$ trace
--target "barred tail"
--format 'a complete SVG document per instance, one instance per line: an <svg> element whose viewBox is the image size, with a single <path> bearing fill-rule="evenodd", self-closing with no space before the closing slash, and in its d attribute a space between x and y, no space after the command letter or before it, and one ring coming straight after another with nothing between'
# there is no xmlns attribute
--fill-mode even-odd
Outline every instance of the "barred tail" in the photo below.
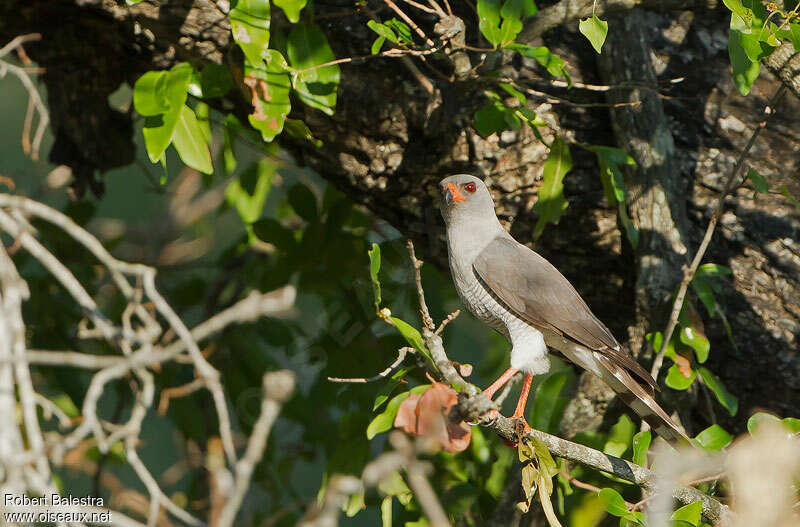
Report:
<svg viewBox="0 0 800 527"><path fill-rule="evenodd" d="M674 446L691 444L689 437L684 433L655 400L651 392L632 377L630 373L599 352L593 352L594 357L601 366L603 380L616 392L620 399L630 407L638 415L661 437Z"/></svg>
<svg viewBox="0 0 800 527"><path fill-rule="evenodd" d="M618 396L660 436L674 446L691 444L690 439L658 404L653 397L653 386L644 385L632 376L628 369L619 363L614 354L609 355L602 352L590 350L582 346L565 342L563 346L558 346L558 350L566 359L598 376L616 392Z"/></svg>

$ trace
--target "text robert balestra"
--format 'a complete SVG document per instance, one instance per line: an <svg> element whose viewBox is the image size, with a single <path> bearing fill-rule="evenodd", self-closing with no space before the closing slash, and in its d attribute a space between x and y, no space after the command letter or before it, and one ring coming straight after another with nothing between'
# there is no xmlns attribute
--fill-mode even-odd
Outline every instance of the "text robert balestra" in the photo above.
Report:
<svg viewBox="0 0 800 527"><path fill-rule="evenodd" d="M103 507L105 504L102 497L62 495L54 493L49 495L37 496L33 496L9 494L4 494L3 504L8 507L12 506L21 507L30 506L34 507L51 506L90 506Z"/></svg>

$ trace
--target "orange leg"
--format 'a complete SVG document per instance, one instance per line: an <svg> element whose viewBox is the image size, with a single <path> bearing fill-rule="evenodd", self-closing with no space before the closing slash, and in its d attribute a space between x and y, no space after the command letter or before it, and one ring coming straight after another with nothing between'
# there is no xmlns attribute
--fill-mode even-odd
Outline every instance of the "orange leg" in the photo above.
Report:
<svg viewBox="0 0 800 527"><path fill-rule="evenodd" d="M513 368L508 368L499 378L483 391L483 393L487 398L491 400L495 393L507 383L507 382L519 371ZM530 388L530 383L527 387Z"/></svg>
<svg viewBox="0 0 800 527"><path fill-rule="evenodd" d="M524 418L524 412L527 401L531 387L533 375L528 373L524 375L523 383L521 391L516 408L514 413L511 417L511 419L520 418Z"/></svg>

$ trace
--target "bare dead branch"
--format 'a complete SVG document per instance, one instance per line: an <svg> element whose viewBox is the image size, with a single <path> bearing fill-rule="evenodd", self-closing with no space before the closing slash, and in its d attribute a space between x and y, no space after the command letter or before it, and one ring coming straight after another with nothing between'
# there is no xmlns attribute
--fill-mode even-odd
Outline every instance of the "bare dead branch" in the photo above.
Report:
<svg viewBox="0 0 800 527"><path fill-rule="evenodd" d="M245 494L249 486L253 471L263 455L271 429L283 405L290 397L294 391L295 383L294 374L287 370L282 370L268 373L263 378L263 396L260 414L254 426L243 457L236 463L234 473L234 482L232 495L228 497L219 517L217 525L221 527L228 527L232 526Z"/></svg>
<svg viewBox="0 0 800 527"><path fill-rule="evenodd" d="M404 360L408 352L415 353L414 349L410 347L403 347L398 350L398 357L391 365L381 372L374 376L369 378L345 378L327 377L328 381L340 383L368 383L377 381L386 378L400 366Z"/></svg>

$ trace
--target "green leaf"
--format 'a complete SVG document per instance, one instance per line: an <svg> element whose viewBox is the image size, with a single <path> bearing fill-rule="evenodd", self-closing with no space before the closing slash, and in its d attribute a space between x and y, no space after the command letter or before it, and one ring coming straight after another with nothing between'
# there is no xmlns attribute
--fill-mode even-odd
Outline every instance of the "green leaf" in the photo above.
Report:
<svg viewBox="0 0 800 527"><path fill-rule="evenodd" d="M381 515L382 527L392 527L392 497L387 495L381 502L380 511L381 509Z"/></svg>
<svg viewBox="0 0 800 527"><path fill-rule="evenodd" d="M270 5L269 0L237 0L232 3L229 15L233 37L244 53L248 61L254 66L260 65L261 60L266 58L269 46L270 32Z"/></svg>
<svg viewBox="0 0 800 527"><path fill-rule="evenodd" d="M735 415L738 411L738 398L729 392L722 382L718 377L705 367L701 367L699 370L700 375L706 385L714 394L722 406L726 408L731 416Z"/></svg>
<svg viewBox="0 0 800 527"><path fill-rule="evenodd" d="M748 14L750 10L745 8L742 4L740 0L723 0L724 5L732 12L744 19L752 16L752 13Z"/></svg>
<svg viewBox="0 0 800 527"><path fill-rule="evenodd" d="M545 46L540 46L536 47L517 43L512 43L503 47L517 52L524 57L534 59L543 67L547 70L549 74L555 77L565 76L569 82L570 80L565 68L565 63L560 57L554 54Z"/></svg>
<svg viewBox="0 0 800 527"><path fill-rule="evenodd" d="M545 163L542 176L543 181L538 193L538 199L533 209L539 214L534 230L534 239L539 237L547 223L557 223L568 205L563 195L563 178L572 169L572 161L568 146L561 138L556 137L553 141L548 158Z"/></svg>
<svg viewBox="0 0 800 527"><path fill-rule="evenodd" d="M308 24L297 24L289 35L287 45L287 54L292 67L297 71L294 83L295 90L299 98L307 105L320 110L329 115L333 115L336 104L337 90L340 80L340 67L335 64L319 67L323 64L333 61L335 57L324 34L316 25Z"/></svg>
<svg viewBox="0 0 800 527"><path fill-rule="evenodd" d="M406 23L394 18L393 18L383 23L396 33L400 43L407 45L412 45L414 44L411 28Z"/></svg>
<svg viewBox="0 0 800 527"><path fill-rule="evenodd" d="M135 83L133 97L134 107L139 114L143 116L152 116L165 113L169 108L169 103L166 93L166 79L168 75L168 71L151 71L142 75Z"/></svg>
<svg viewBox="0 0 800 527"><path fill-rule="evenodd" d="M372 47L371 48L371 54L374 55L380 53L382 47L386 40L384 37L378 37L373 43Z"/></svg>
<svg viewBox="0 0 800 527"><path fill-rule="evenodd" d="M696 331L690 326L684 326L680 328L680 341L694 350L699 363L705 363L708 358L710 347L710 343L706 336Z"/></svg>
<svg viewBox="0 0 800 527"><path fill-rule="evenodd" d="M579 21L579 30L589 41L598 54L600 54L608 32L608 25L607 21L601 20L595 14L590 18Z"/></svg>
<svg viewBox="0 0 800 527"><path fill-rule="evenodd" d="M523 105L527 103L527 99L524 94L515 88L512 84L506 83L499 83L499 86L507 93L516 99L519 103Z"/></svg>
<svg viewBox="0 0 800 527"><path fill-rule="evenodd" d="M316 197L308 187L298 182L290 188L288 192L288 201L294 211L301 217L309 223L315 223L318 219L317 201Z"/></svg>
<svg viewBox="0 0 800 527"><path fill-rule="evenodd" d="M790 200L795 207L800 210L800 201L797 200L791 193L786 186L782 186L780 191L783 196Z"/></svg>
<svg viewBox="0 0 800 527"><path fill-rule="evenodd" d="M53 403L66 414L69 418L75 418L79 416L81 412L77 407L70 396L65 393L62 393L54 397L50 398L51 402Z"/></svg>
<svg viewBox="0 0 800 527"><path fill-rule="evenodd" d="M615 425L610 429L608 437L603 448L603 452L618 457L622 457L632 444L632 440L636 430L635 425L627 414L622 414Z"/></svg>
<svg viewBox="0 0 800 527"><path fill-rule="evenodd" d="M559 410L558 399L561 392L568 381L570 372L569 370L562 370L553 373L540 383L536 390L536 394L533 401L532 411L529 416L532 428L550 433L557 432L561 415Z"/></svg>
<svg viewBox="0 0 800 527"><path fill-rule="evenodd" d="M795 418L791 417L788 417L781 420L782 424L793 434L800 433L800 419Z"/></svg>
<svg viewBox="0 0 800 527"><path fill-rule="evenodd" d="M685 390L693 383L698 372L692 367L690 375L687 379L680 371L677 364L673 364L669 369L664 383L669 387L676 390Z"/></svg>
<svg viewBox="0 0 800 527"><path fill-rule="evenodd" d="M627 518L631 516L630 510L628 511L625 501L617 491L611 488L602 488L598 494L605 506L606 511L614 516L623 518Z"/></svg>
<svg viewBox="0 0 800 527"><path fill-rule="evenodd" d="M393 427L394 420L401 404L407 397L413 393L421 393L431 386L428 384L417 386L408 391L400 393L390 400L385 410L374 418L369 424L366 430L366 437L370 440L378 434L389 430Z"/></svg>
<svg viewBox="0 0 800 527"><path fill-rule="evenodd" d="M209 174L213 173L213 166L209 149L205 135L197 119L194 111L185 104L181 109L180 116L177 122L173 137L173 143L182 161L188 166L204 173Z"/></svg>
<svg viewBox="0 0 800 527"><path fill-rule="evenodd" d="M733 71L734 84L741 95L746 96L750 91L752 85L759 75L760 71L760 63L750 59L747 52L744 47L745 43L749 42L745 35L739 30L731 29L729 33L729 42L728 47L730 59Z"/></svg>
<svg viewBox="0 0 800 527"><path fill-rule="evenodd" d="M394 317L389 317L389 318L407 342L409 344L428 358L428 352L421 335L418 330L401 319Z"/></svg>
<svg viewBox="0 0 800 527"><path fill-rule="evenodd" d="M299 22L299 15L302 10L307 4L307 0L273 0L274 4L283 10L290 22L295 23Z"/></svg>
<svg viewBox="0 0 800 527"><path fill-rule="evenodd" d="M160 115L146 116L143 131L146 149L151 162L155 163L160 160L171 141L187 97L187 89L192 76L193 68L189 63L179 63L169 70L164 80L163 93L168 105L167 111Z"/></svg>
<svg viewBox="0 0 800 527"><path fill-rule="evenodd" d="M271 180L276 168L276 164L266 159L253 164L236 179L232 180L226 189L225 196L228 203L235 207L244 223L248 225L254 222L259 218L271 186Z"/></svg>
<svg viewBox="0 0 800 527"><path fill-rule="evenodd" d="M233 85L233 81L229 69L222 65L214 63L209 63L202 70L200 76L200 82L203 98L215 98L224 96L230 89Z"/></svg>
<svg viewBox="0 0 800 527"><path fill-rule="evenodd" d="M285 252L289 252L297 247L297 242L291 230L283 226L280 222L273 218L263 218L253 223L253 231L254 235L264 242L274 245L276 248Z"/></svg>
<svg viewBox="0 0 800 527"><path fill-rule="evenodd" d="M702 510L702 501L699 500L695 502L684 506L676 510L672 515L671 519L675 521L682 521L696 527L700 526Z"/></svg>
<svg viewBox="0 0 800 527"><path fill-rule="evenodd" d="M381 255L380 246L374 242L371 249L368 252L370 263L370 275L373 289L374 299L374 303L377 313L380 309L381 300L381 286L378 275L381 265Z"/></svg>
<svg viewBox="0 0 800 527"><path fill-rule="evenodd" d="M763 412L757 412L750 417L747 422L747 428L750 434L754 434L758 427L762 424L766 422L780 422L780 419L776 416Z"/></svg>
<svg viewBox="0 0 800 527"><path fill-rule="evenodd" d="M398 38L394 31L387 25L371 20L367 22L367 26L373 31L381 37L394 43L398 43Z"/></svg>
<svg viewBox="0 0 800 527"><path fill-rule="evenodd" d="M769 185L764 177L762 176L753 169L749 168L747 173L747 177L751 182L756 192L761 193L767 193L769 190Z"/></svg>
<svg viewBox="0 0 800 527"><path fill-rule="evenodd" d="M632 440L633 452L632 461L637 464L646 468L647 466L647 453L652 440L652 435L650 430L644 430L646 431L641 431L635 434Z"/></svg>
<svg viewBox="0 0 800 527"><path fill-rule="evenodd" d="M477 12L479 20L479 29L486 39L495 47L513 41L522 28L523 0L506 0L502 2L498 0L477 0ZM526 11L530 11L529 6Z"/></svg>
<svg viewBox="0 0 800 527"><path fill-rule="evenodd" d="M731 275L732 273L731 269L725 266L717 264L711 263L707 263L698 267L695 276L700 276L712 278L718 278Z"/></svg>
<svg viewBox="0 0 800 527"><path fill-rule="evenodd" d="M700 432L694 439L695 444L707 450L719 450L728 446L733 441L733 436L720 426L715 424Z"/></svg>
<svg viewBox="0 0 800 527"><path fill-rule="evenodd" d="M313 136L309 128L302 120L290 119L286 119L284 127L285 131L292 137L298 139L306 140L316 147L319 148L323 146L323 142Z"/></svg>
<svg viewBox="0 0 800 527"><path fill-rule="evenodd" d="M263 139L268 142L273 140L283 129L286 117L291 110L291 105L289 94L291 86L287 63L279 51L270 49L265 51L265 61L261 61L258 67L253 67L248 64L245 65L245 83L250 89L254 112L248 116L249 123L256 129L260 131Z"/></svg>
<svg viewBox="0 0 800 527"><path fill-rule="evenodd" d="M389 396L395 389L403 384L402 378L408 373L409 369L407 368L401 368L391 377L392 381L384 385L378 393L375 398L372 411L374 411L381 407L388 399Z"/></svg>
<svg viewBox="0 0 800 527"><path fill-rule="evenodd" d="M488 137L494 133L498 133L507 128L506 113L505 107L499 103L493 103L482 107L475 113L473 120L473 125L476 131L484 138Z"/></svg>

